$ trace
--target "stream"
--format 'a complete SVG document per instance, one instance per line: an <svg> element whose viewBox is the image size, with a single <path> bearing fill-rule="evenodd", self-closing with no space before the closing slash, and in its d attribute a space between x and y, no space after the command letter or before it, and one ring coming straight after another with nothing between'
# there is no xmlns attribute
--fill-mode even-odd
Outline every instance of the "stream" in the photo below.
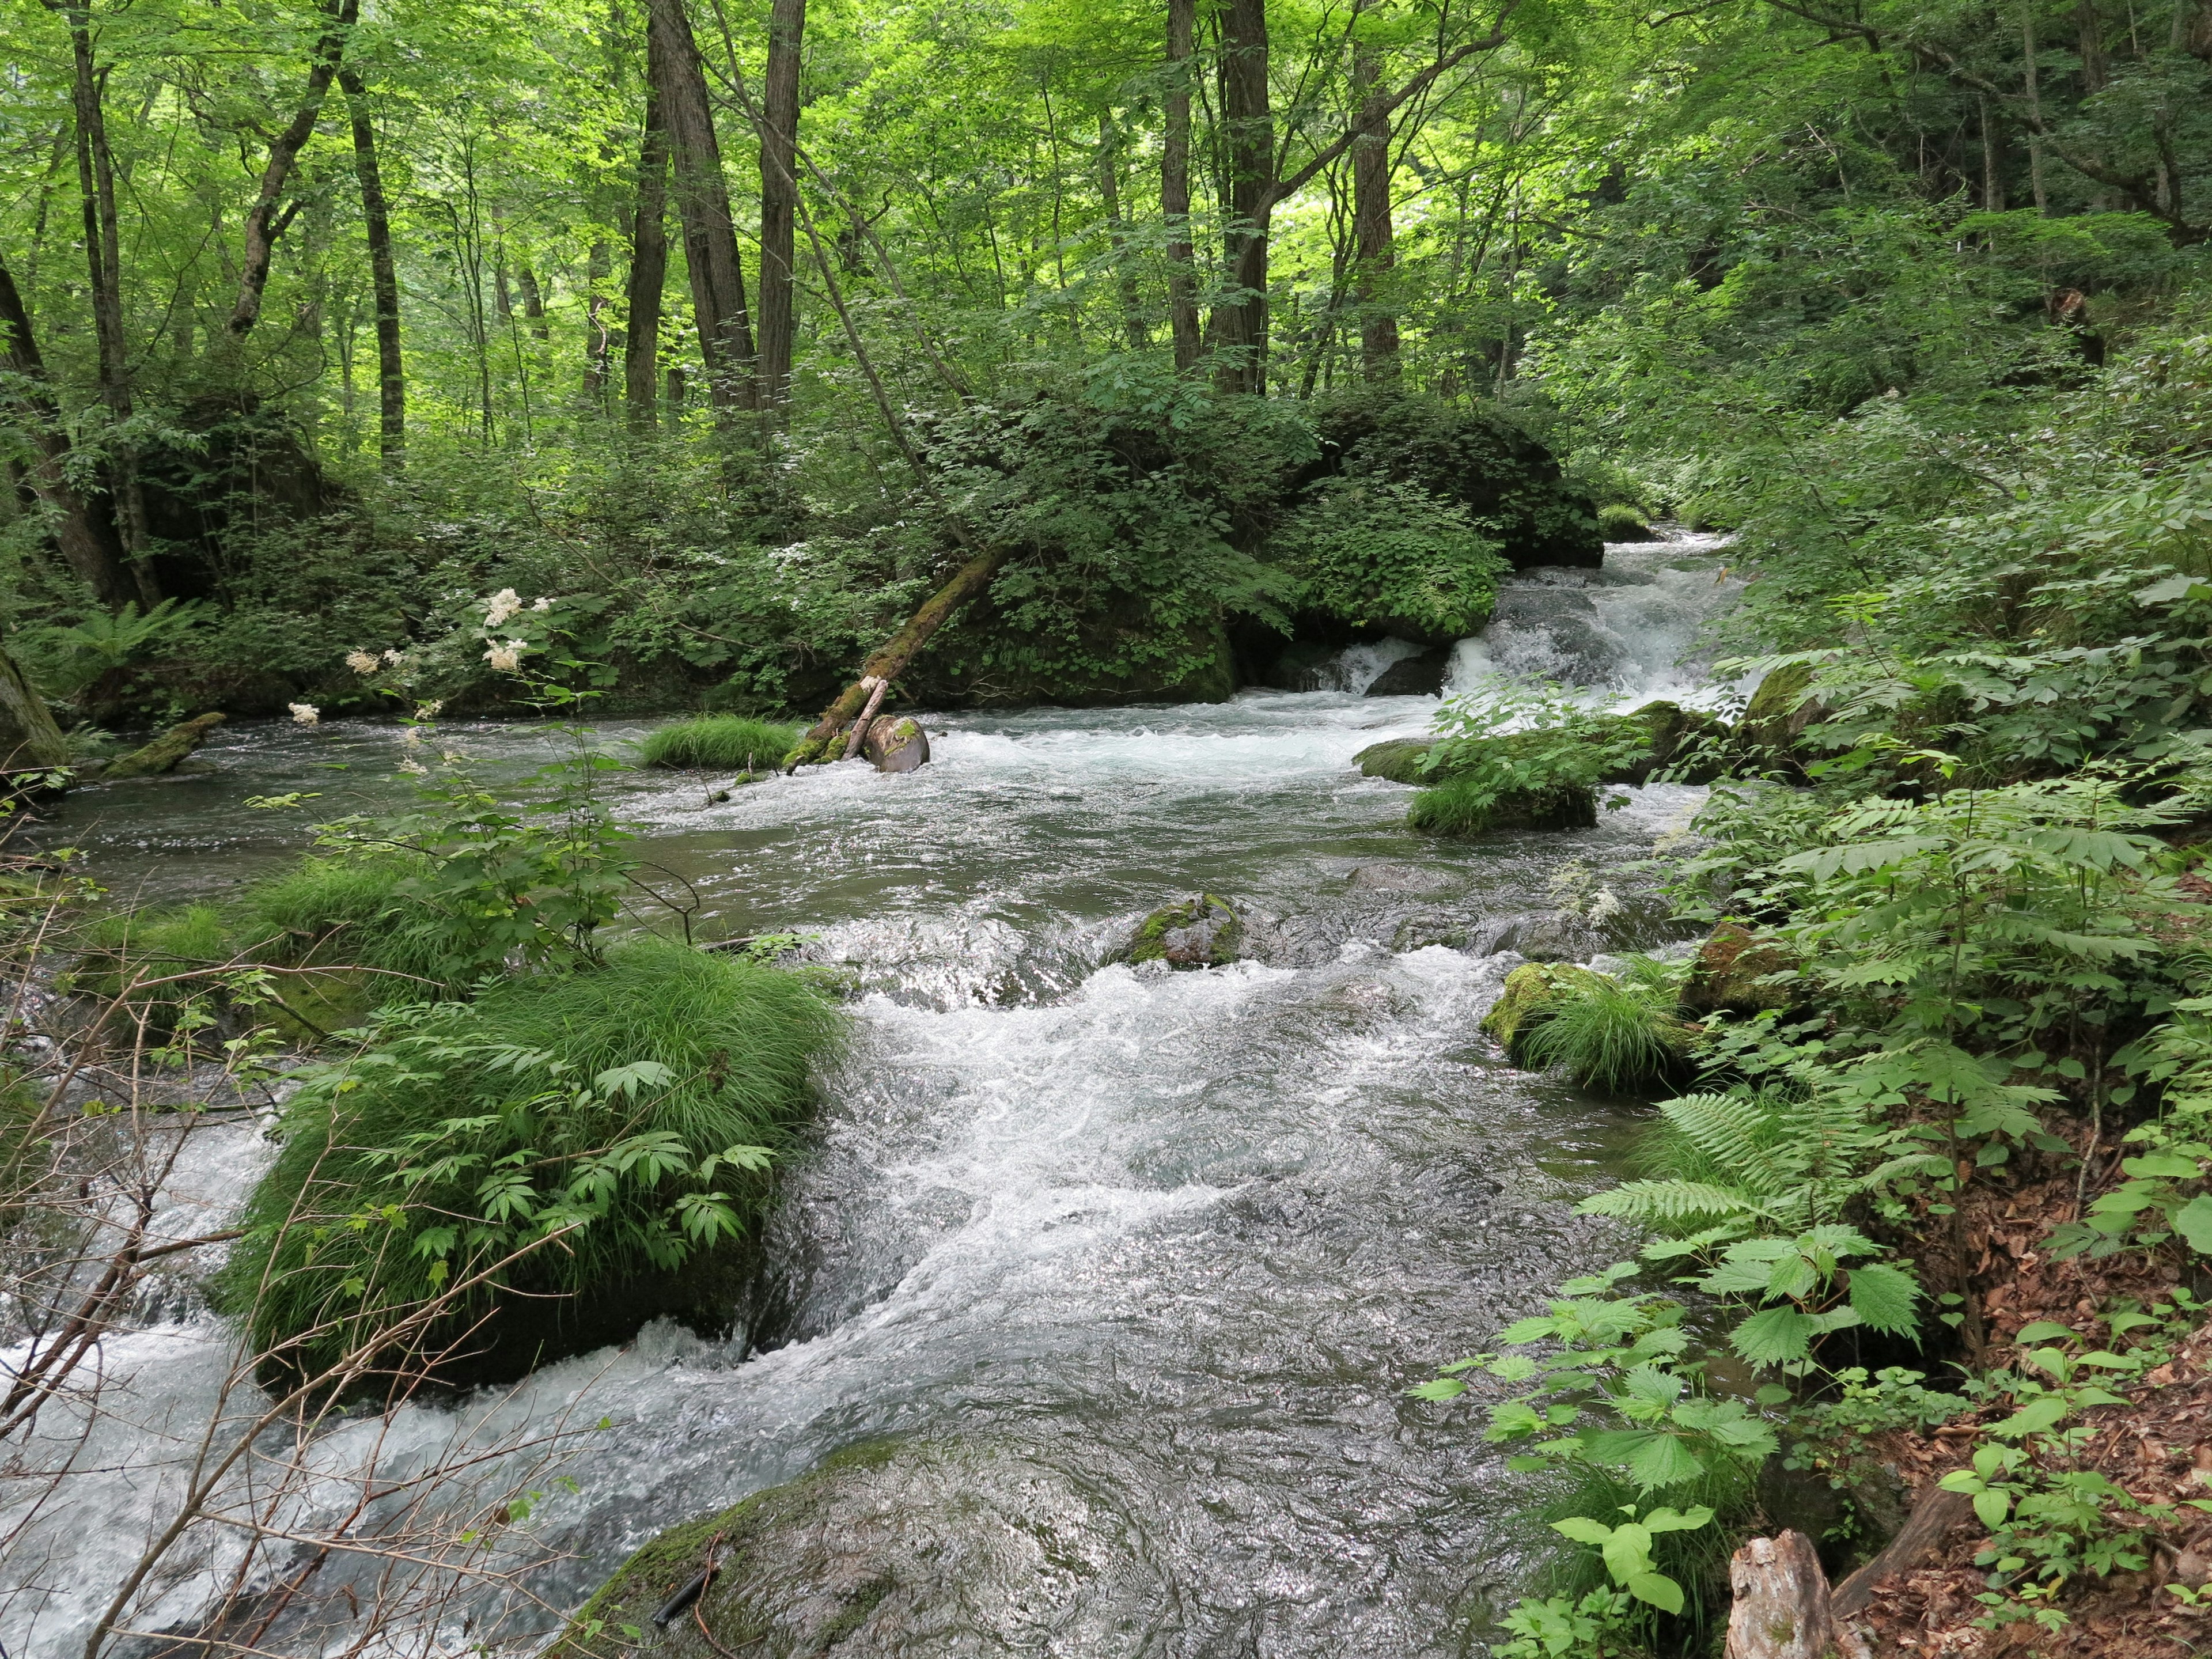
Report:
<svg viewBox="0 0 2212 1659"><path fill-rule="evenodd" d="M799 1475L839 1449L898 1437L868 1491L899 1571L945 1575L927 1630L852 1640L848 1653L1378 1659L1479 1653L1483 1611L1516 1595L1527 1544L1511 1514L1528 1497L1471 1410L1408 1401L1402 1391L1534 1307L1559 1279L1608 1260L1617 1241L1571 1204L1615 1171L1635 1111L1504 1064L1476 1026L1522 950L1583 957L1669 938L1634 862L1686 826L1704 791L1654 785L1589 831L1437 843L1402 828L1407 790L1357 773L1360 748L1428 729L1437 699L1357 696L1389 653L1344 663L1342 692L1244 692L1227 704L927 716L935 762L905 777L849 764L748 787L718 805L691 775L615 773L609 787L664 890L687 895L701 938L797 930L809 958L849 969L855 1041L823 1080L819 1149L796 1174L772 1242L790 1308L785 1340L763 1352L656 1324L630 1344L549 1366L509 1390L334 1422L318 1436L282 1519L303 1535L343 1521L365 1467L395 1492L353 1522L355 1535L477 1513L521 1484L543 1495L484 1549L506 1577L470 1583L374 1652L529 1651L635 1547L661 1529ZM185 1286L102 1345L103 1410L49 1409L0 1494L0 1644L13 1659L75 1654L182 1488L232 1360L233 1334ZM203 753L210 770L74 794L45 830L118 896L150 903L217 896L297 852L309 822L404 800L396 727L340 720L226 729ZM1707 538L1609 549L1605 572L1528 572L1454 672L1547 671L1607 688L1626 706L1695 690L1694 635L1735 593ZM1205 890L1252 916L1254 958L1200 973L1099 964L1146 910ZM219 1222L267 1156L254 1124L240 1121L198 1136L167 1198L178 1227ZM137 1630L188 1631L234 1572L241 1537L212 1525L170 1554L133 1616ZM297 1656L345 1650L349 1601L392 1593L390 1563L338 1554L262 1646ZM545 727L454 724L438 737L495 786L560 751ZM1596 925L1571 912L1601 886L1621 901ZM404 1481L477 1452L481 1462L412 1489ZM247 804L292 791L315 798L289 812ZM618 745L651 724L605 722L599 740Z"/></svg>

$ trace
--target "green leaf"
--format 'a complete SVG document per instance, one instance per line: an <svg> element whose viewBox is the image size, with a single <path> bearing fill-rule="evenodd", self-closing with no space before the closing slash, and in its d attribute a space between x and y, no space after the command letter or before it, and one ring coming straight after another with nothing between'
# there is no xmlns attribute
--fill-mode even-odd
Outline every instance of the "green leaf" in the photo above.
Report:
<svg viewBox="0 0 2212 1659"><path fill-rule="evenodd" d="M1680 1614L1684 1605L1684 1594L1680 1586L1673 1579L1656 1572L1646 1571L1633 1575L1623 1582L1623 1586L1632 1595L1670 1614Z"/></svg>
<svg viewBox="0 0 2212 1659"><path fill-rule="evenodd" d="M1985 1527L1994 1528L2004 1520L2011 1509L2011 1498L2007 1492L1986 1488L1974 1495L1972 1501L1975 1513Z"/></svg>
<svg viewBox="0 0 2212 1659"><path fill-rule="evenodd" d="M2172 1228L2199 1254L2212 1255L2212 1194L2200 1194L2171 1217Z"/></svg>
<svg viewBox="0 0 2212 1659"><path fill-rule="evenodd" d="M2171 1152L2160 1152L2124 1160L2121 1166L2124 1172L2130 1176L2192 1179L2199 1174L2198 1161Z"/></svg>
<svg viewBox="0 0 2212 1659"><path fill-rule="evenodd" d="M1655 1533L1668 1531L1697 1530L1710 1523L1716 1512L1709 1506L1697 1505L1680 1512L1664 1507L1656 1509L1644 1517L1643 1523L1649 1531Z"/></svg>
<svg viewBox="0 0 2212 1659"><path fill-rule="evenodd" d="M1552 1522L1552 1528L1574 1541L1601 1547L1612 1537L1613 1528L1590 1518L1576 1516Z"/></svg>
<svg viewBox="0 0 2212 1659"><path fill-rule="evenodd" d="M2023 1327L2016 1334L2014 1341L2021 1346L2073 1339L2076 1335L2069 1327L2050 1321L2037 1321Z"/></svg>
<svg viewBox="0 0 2212 1659"><path fill-rule="evenodd" d="M1730 1335L1730 1344L1740 1356L1755 1364L1777 1364L1805 1357L1818 1329L1813 1318L1791 1308L1776 1308L1753 1314L1738 1325Z"/></svg>
<svg viewBox="0 0 2212 1659"><path fill-rule="evenodd" d="M1896 1267L1874 1263L1850 1270L1849 1277L1850 1305L1867 1326L1889 1334L1909 1334L1917 1326L1915 1305L1920 1291L1909 1273Z"/></svg>

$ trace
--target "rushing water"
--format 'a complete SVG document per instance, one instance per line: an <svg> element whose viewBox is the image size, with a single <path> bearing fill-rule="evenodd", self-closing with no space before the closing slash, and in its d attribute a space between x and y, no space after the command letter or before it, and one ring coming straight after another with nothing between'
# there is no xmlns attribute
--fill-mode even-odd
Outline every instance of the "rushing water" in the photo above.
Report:
<svg viewBox="0 0 2212 1659"><path fill-rule="evenodd" d="M814 934L809 954L854 969L858 1041L824 1085L822 1138L778 1226L794 1310L789 1341L763 1354L654 1326L632 1344L549 1367L505 1394L335 1425L282 1520L303 1534L336 1525L355 1499L339 1473L370 1461L393 1483L477 1448L562 1431L559 1485L517 1452L405 1500L474 1514L531 1467L544 1495L502 1558L531 1563L525 1595L473 1591L442 1632L451 1644L542 1631L654 1531L800 1474L830 1451L889 1434L1017 1461L1012 1498L1097 1569L964 1583L950 1633L897 1651L1401 1658L1468 1652L1480 1601L1513 1584L1516 1481L1458 1409L1407 1401L1401 1391L1520 1313L1607 1242L1570 1213L1621 1133L1617 1109L1504 1065L1475 1029L1532 924L1556 927L1563 865L1631 891L1621 868L1687 818L1699 792L1655 786L1594 830L1438 847L1402 830L1405 791L1350 766L1361 746L1426 729L1436 700L1247 692L1228 705L930 718L936 763L904 777L847 765L750 787L715 805L696 778L624 774L614 787L669 891L696 893L707 935L793 929ZM0 1640L10 1656L73 1654L179 1492L232 1352L227 1328L189 1310L104 1344L108 1409L91 1422L50 1411L27 1465L75 1469L31 1508L27 1482L1 1488ZM205 774L83 793L53 828L112 888L155 899L217 893L297 848L301 821L396 799L391 727L337 723L225 733ZM1620 550L1598 582L1536 576L1521 586L1575 592L1584 630L1508 608L1461 668L1523 667L1539 634L1562 660L1602 648L1622 696L1676 689L1695 624L1728 597L1705 547ZM1258 959L1196 974L1098 964L1144 910L1203 889L1252 913ZM134 1621L140 1629L189 1628L234 1567L240 1540L216 1526L172 1558ZM171 1200L219 1213L258 1166L255 1131L244 1125L203 1139ZM544 730L481 726L447 734L490 778L507 777L557 750ZM371 1572L341 1555L317 1579L316 1618ZM1587 949L1657 941L1633 898ZM264 1641L300 1654L339 1642L301 1615ZM246 802L295 790L318 798L292 813Z"/></svg>

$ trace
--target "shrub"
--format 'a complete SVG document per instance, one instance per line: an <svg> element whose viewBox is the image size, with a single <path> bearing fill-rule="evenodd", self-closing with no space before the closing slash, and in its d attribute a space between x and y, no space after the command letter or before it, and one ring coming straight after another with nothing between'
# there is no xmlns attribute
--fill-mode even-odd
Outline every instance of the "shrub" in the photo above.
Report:
<svg viewBox="0 0 2212 1659"><path fill-rule="evenodd" d="M646 1307L636 1290L713 1251L759 1221L771 1198L770 1161L792 1146L806 1113L809 1065L837 1036L837 1014L808 979L762 964L655 941L623 946L603 966L494 986L476 1000L388 1011L354 1056L306 1073L277 1128L283 1151L247 1203L242 1238L216 1286L218 1307L243 1319L276 1376L319 1376L350 1353L382 1352L380 1364L434 1358L489 1314L509 1324L548 1309L563 1317L598 1293L617 1298L614 1314Z"/></svg>
<svg viewBox="0 0 2212 1659"><path fill-rule="evenodd" d="M1593 827L1598 820L1595 793L1586 786L1547 782L1519 787L1493 773L1454 777L1417 795L1408 810L1407 826L1425 833L1445 836L1471 836L1498 829L1563 830Z"/></svg>
<svg viewBox="0 0 2212 1659"><path fill-rule="evenodd" d="M1490 618L1499 578L1510 569L1496 538L1474 524L1463 507L1413 485L1362 477L1325 479L1274 539L1273 550L1302 579L1301 605L1348 623L1437 643L1477 633Z"/></svg>
<svg viewBox="0 0 2212 1659"><path fill-rule="evenodd" d="M802 728L739 715L718 715L678 722L649 733L640 744L640 764L649 767L738 772L773 769L798 742Z"/></svg>
<svg viewBox="0 0 2212 1659"><path fill-rule="evenodd" d="M1589 827L1596 823L1598 785L1626 773L1653 753L1653 733L1644 722L1594 711L1559 687L1493 679L1445 705L1437 718L1441 735L1418 763L1422 775L1443 781L1417 797L1407 815L1409 827L1438 835L1469 835L1499 827L1547 829Z"/></svg>

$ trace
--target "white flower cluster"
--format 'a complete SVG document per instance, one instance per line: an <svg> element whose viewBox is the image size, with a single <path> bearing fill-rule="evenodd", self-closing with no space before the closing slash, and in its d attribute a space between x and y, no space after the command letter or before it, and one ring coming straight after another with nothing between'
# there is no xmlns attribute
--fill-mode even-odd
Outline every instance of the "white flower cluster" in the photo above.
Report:
<svg viewBox="0 0 2212 1659"><path fill-rule="evenodd" d="M550 612L554 602L550 597L541 597L526 607L516 590L509 586L489 597L483 626L488 629L497 629L526 609L536 613Z"/></svg>
<svg viewBox="0 0 2212 1659"><path fill-rule="evenodd" d="M319 711L317 706L308 702L293 702L289 705L294 723L302 726L314 726L319 723Z"/></svg>
<svg viewBox="0 0 2212 1659"><path fill-rule="evenodd" d="M377 656L367 651L355 650L348 653L344 659L347 666L358 675L365 678L372 676L378 672L381 665Z"/></svg>
<svg viewBox="0 0 2212 1659"><path fill-rule="evenodd" d="M495 671L510 673L519 672L521 655L530 648L526 641L516 639L510 639L504 641L493 641L483 657Z"/></svg>

